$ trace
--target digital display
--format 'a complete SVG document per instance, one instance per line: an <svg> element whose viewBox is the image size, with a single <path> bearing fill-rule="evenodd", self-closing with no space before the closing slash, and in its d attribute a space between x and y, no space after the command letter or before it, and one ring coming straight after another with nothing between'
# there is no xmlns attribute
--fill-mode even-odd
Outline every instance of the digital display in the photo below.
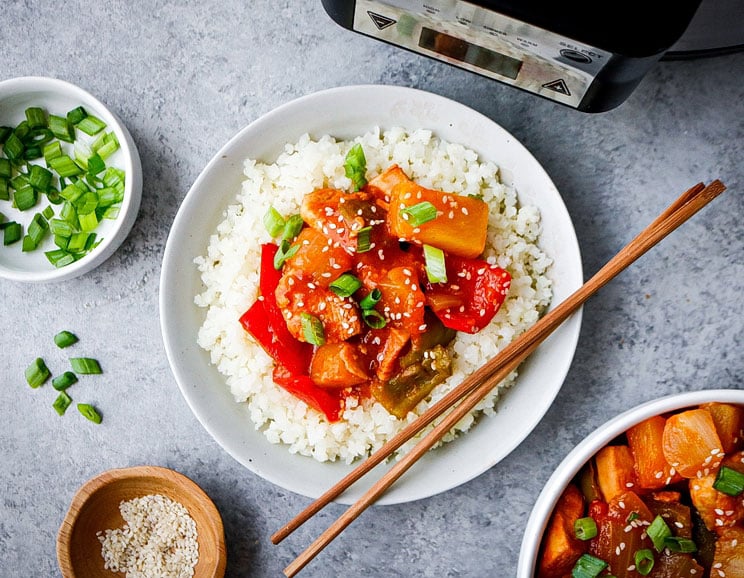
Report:
<svg viewBox="0 0 744 578"><path fill-rule="evenodd" d="M499 53L427 27L423 27L419 40L419 46L437 53L477 67L511 79L516 79L522 65L522 61L512 57Z"/></svg>

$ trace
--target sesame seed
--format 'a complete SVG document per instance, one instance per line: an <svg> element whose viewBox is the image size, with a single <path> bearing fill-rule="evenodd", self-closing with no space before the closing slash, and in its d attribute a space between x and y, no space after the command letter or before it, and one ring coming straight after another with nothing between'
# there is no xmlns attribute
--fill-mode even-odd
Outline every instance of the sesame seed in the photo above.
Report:
<svg viewBox="0 0 744 578"><path fill-rule="evenodd" d="M426 330L427 326L426 324L422 324L418 327L419 331L423 331L422 332Z"/></svg>
<svg viewBox="0 0 744 578"><path fill-rule="evenodd" d="M625 505L624 500L623 502L622 500L618 502L618 504L621 509L625 509L626 506Z"/></svg>
<svg viewBox="0 0 744 578"><path fill-rule="evenodd" d="M333 275L329 272L325 272L321 274L321 277L325 278L329 278Z"/></svg>
<svg viewBox="0 0 744 578"><path fill-rule="evenodd" d="M308 288L313 289L317 288L316 287L316 285L314 283L310 282L307 283Z"/></svg>
<svg viewBox="0 0 744 578"><path fill-rule="evenodd" d="M464 215L468 215L468 211L466 207L463 206L461 209L461 210Z"/></svg>
<svg viewBox="0 0 744 578"><path fill-rule="evenodd" d="M325 302L320 302L318 306L318 310L321 311L325 310L327 305L326 304Z"/></svg>

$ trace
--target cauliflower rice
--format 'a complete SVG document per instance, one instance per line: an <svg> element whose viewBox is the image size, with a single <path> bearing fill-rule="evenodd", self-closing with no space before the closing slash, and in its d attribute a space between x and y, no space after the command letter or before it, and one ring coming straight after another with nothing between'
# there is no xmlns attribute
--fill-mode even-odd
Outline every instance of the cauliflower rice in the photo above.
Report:
<svg viewBox="0 0 744 578"><path fill-rule="evenodd" d="M261 429L271 443L286 444L290 452L310 456L319 461L343 460L348 463L370 454L520 334L536 322L552 300L552 284L547 274L552 262L539 247L540 216L536 206L520 206L515 190L500 182L498 165L479 160L476 153L458 144L443 141L427 130L407 131L398 127L384 131L377 129L351 141L339 141L327 135L315 140L304 134L297 143L287 145L274 163L266 164L249 159L244 162L245 179L234 203L228 207L216 232L210 238L205 255L195 259L205 290L195 297L195 303L207 311L198 335L198 344L210 353L211 361L225 378L236 403L247 403L254 428ZM413 180L428 188L466 195L479 194L491 207L485 258L512 274L511 288L501 308L488 327L473 335L458 332L450 347L453 358L453 374L403 420L397 419L371 398L355 405L348 402L340 422L333 423L275 384L272 379L273 361L242 327L238 319L258 297L260 244L272 241L261 220L272 204L283 216L299 212L302 195L322 187L351 190L343 165L347 151L358 141L362 144L367 161L368 180L396 162ZM494 414L500 391L514 383L515 371L442 440L446 443L469 429L480 415ZM416 439L399 449L399 454L406 453Z"/></svg>

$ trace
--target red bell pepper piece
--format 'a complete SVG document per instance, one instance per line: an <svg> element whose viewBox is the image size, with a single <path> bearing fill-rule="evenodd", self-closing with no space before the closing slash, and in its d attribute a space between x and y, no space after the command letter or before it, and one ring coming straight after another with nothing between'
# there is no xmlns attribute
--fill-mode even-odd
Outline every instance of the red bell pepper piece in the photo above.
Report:
<svg viewBox="0 0 744 578"><path fill-rule="evenodd" d="M260 290L261 296L240 318L240 323L259 343L271 358L294 374L307 374L313 354L313 346L308 343L300 342L289 332L285 321L277 304L274 292L282 273L274 269L273 262L274 256L278 248L272 244L262 244Z"/></svg>
<svg viewBox="0 0 744 578"><path fill-rule="evenodd" d="M446 327L468 333L476 333L488 325L497 312L505 298L511 283L511 277L508 272L481 259L472 259L446 254L445 261L448 281L444 283L425 284L428 305Z"/></svg>
<svg viewBox="0 0 744 578"><path fill-rule="evenodd" d="M340 419L344 399L341 389L332 389L322 388L315 384L309 375L297 375L278 364L274 367L273 378L274 382L318 411L324 414L330 423Z"/></svg>

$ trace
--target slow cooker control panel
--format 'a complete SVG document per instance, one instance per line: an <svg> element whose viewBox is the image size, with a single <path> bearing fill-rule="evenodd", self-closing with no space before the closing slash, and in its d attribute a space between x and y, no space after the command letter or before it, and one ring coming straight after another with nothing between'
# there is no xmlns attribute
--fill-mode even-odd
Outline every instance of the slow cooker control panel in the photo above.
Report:
<svg viewBox="0 0 744 578"><path fill-rule="evenodd" d="M356 31L518 87L573 107L578 107L596 75L609 61L612 53L567 38L560 35L461 0L450 0L446 2L419 0L356 0L353 26Z"/></svg>

